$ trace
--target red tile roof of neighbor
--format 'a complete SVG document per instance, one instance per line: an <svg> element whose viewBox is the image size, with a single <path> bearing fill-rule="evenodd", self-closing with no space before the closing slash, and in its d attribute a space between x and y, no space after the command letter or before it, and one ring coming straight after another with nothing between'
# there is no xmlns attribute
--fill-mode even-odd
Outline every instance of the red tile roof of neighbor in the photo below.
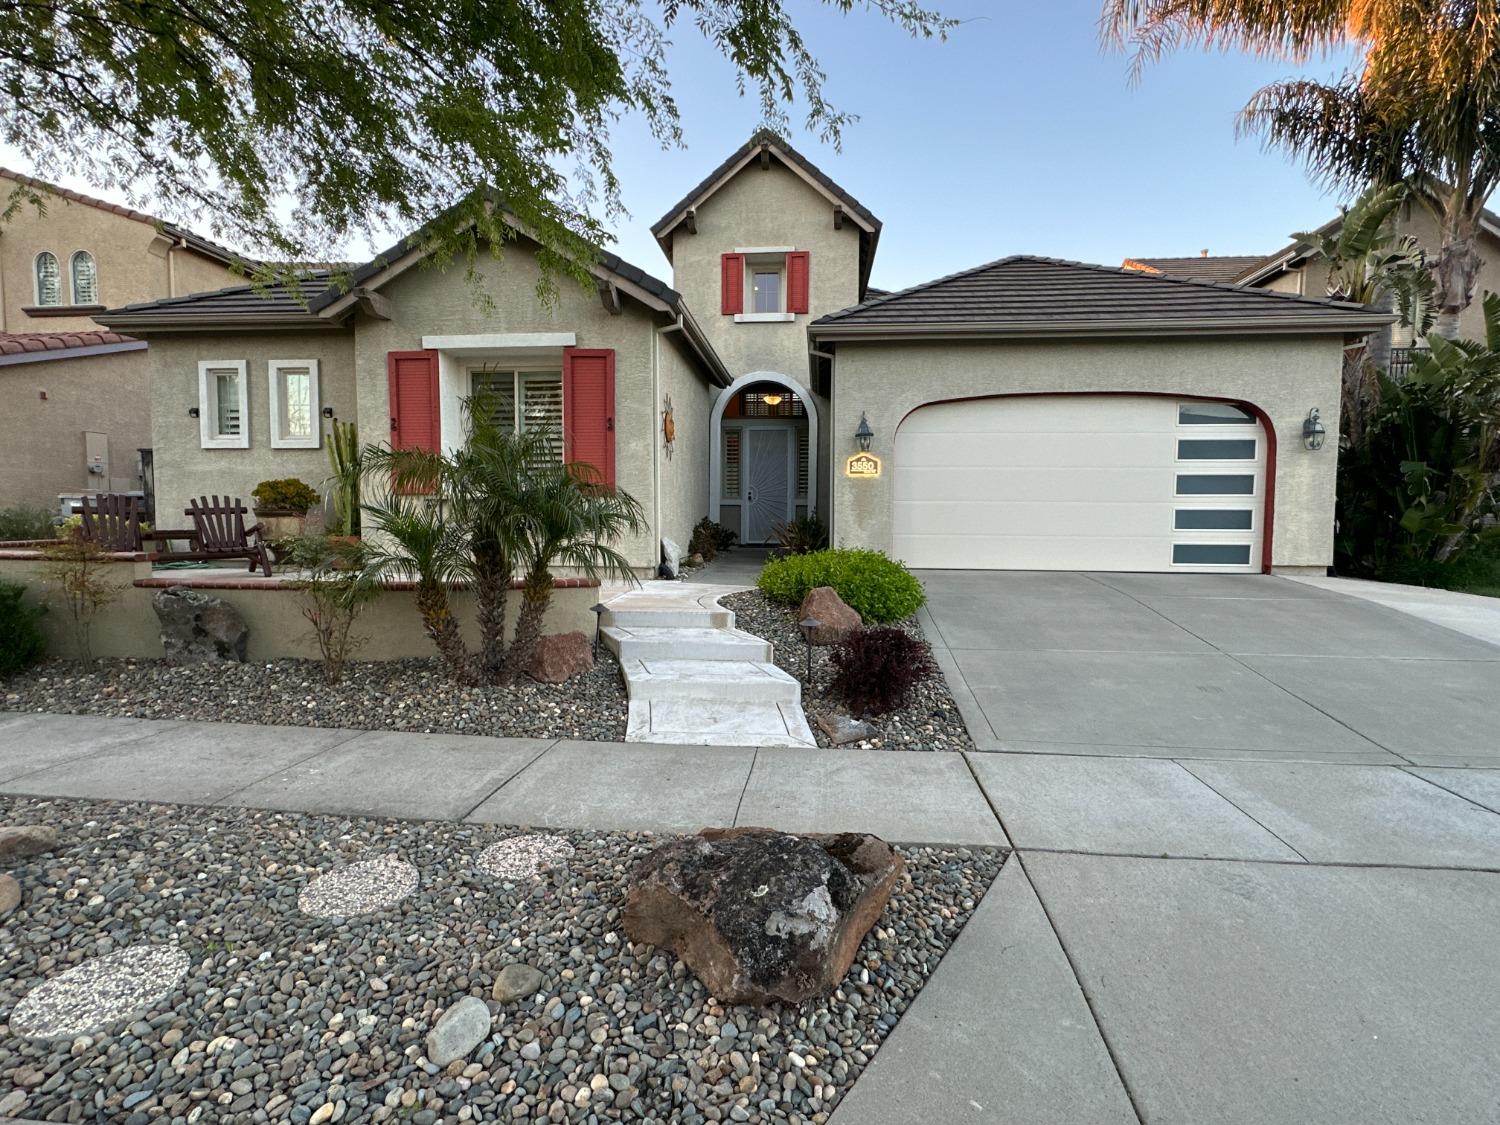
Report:
<svg viewBox="0 0 1500 1125"><path fill-rule="evenodd" d="M64 332L22 333L0 333L0 355L11 355L138 342L135 338L108 330L101 329Z"/></svg>

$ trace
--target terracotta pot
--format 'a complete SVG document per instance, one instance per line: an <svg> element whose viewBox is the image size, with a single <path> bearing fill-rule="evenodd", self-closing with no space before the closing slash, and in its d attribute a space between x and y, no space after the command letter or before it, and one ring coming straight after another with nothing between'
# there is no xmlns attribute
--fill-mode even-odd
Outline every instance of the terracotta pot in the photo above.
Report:
<svg viewBox="0 0 1500 1125"><path fill-rule="evenodd" d="M268 543L277 562L282 562L282 552L277 549L277 545L280 541L301 536L306 531L307 513L284 509L263 509L255 508L254 515L261 528L261 538Z"/></svg>
<svg viewBox="0 0 1500 1125"><path fill-rule="evenodd" d="M361 543L361 536L357 535L342 536L338 535L326 535L325 539L331 544L337 546L353 546ZM336 570L349 569L344 559L335 559L333 565Z"/></svg>

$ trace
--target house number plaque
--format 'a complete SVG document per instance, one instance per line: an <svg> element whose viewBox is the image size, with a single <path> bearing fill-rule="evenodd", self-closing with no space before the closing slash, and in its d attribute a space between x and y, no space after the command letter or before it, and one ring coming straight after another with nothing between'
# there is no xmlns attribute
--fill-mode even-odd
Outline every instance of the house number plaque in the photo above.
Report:
<svg viewBox="0 0 1500 1125"><path fill-rule="evenodd" d="M881 477L881 461L879 457L867 452L860 452L847 457L845 472L847 477L871 479Z"/></svg>

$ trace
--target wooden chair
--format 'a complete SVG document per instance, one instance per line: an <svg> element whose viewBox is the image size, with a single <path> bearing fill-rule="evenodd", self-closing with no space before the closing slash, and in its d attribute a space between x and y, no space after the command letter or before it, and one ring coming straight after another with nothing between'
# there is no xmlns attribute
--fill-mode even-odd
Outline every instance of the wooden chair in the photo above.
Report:
<svg viewBox="0 0 1500 1125"><path fill-rule="evenodd" d="M259 523L246 528L244 517L250 512L241 500L211 496L190 501L184 514L190 517L194 528L190 531L178 530L153 531L146 537L158 541L188 539L191 547L185 551L166 550L151 554L152 561L216 561L236 559L248 559L250 573L260 567L268 578L272 576L270 557Z"/></svg>
<svg viewBox="0 0 1500 1125"><path fill-rule="evenodd" d="M123 494L101 494L81 497L80 509L82 538L97 545L101 549L113 552L140 552L143 547L140 498Z"/></svg>

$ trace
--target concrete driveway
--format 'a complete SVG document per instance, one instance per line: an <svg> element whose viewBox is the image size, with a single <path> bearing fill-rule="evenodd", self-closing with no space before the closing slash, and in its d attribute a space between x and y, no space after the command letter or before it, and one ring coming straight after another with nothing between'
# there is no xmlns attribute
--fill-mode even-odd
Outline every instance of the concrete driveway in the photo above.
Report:
<svg viewBox="0 0 1500 1125"><path fill-rule="evenodd" d="M1383 606L1274 576L921 571L929 595L924 624L980 750L1070 754L1407 764L1438 767L1500 765L1496 702L1500 695L1500 647Z"/></svg>

